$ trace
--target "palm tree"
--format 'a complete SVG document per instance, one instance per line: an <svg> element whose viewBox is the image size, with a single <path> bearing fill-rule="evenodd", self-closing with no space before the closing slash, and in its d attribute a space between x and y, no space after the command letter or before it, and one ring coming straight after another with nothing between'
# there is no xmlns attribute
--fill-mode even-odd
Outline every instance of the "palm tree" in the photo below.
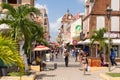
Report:
<svg viewBox="0 0 120 80"><path fill-rule="evenodd" d="M91 43L92 46L93 44L96 40L99 44L99 47L100 51L103 51L103 49L106 45L105 39L106 40L108 39L104 37L104 32L105 34L106 30L105 28L100 28L102 29L96 30L95 29L94 34L90 37Z"/></svg>
<svg viewBox="0 0 120 80"><path fill-rule="evenodd" d="M2 62L5 62L3 63L9 66L13 65L13 64L19 67L20 71L20 73L21 75L24 71L24 66L22 58L21 59L20 55L17 50L18 48L17 44L16 43L16 42L9 38L3 37L0 33L0 60L2 60Z"/></svg>
<svg viewBox="0 0 120 80"><path fill-rule="evenodd" d="M20 39L24 40L24 44L23 48L25 52L25 54L29 55L30 50L32 46L31 46L33 41L34 41L39 38L40 39L44 38L43 37L44 32L43 31L42 27L39 27L41 26L37 23L31 20L29 16L30 16L30 13L36 13L36 15L39 11L35 8L31 7L28 5L22 5L16 8L15 8L9 4L2 4L2 8L5 9L7 9L8 10L6 14L6 18L5 18L1 20L0 19L0 24L5 23L9 25L11 29L11 36L17 41L22 40Z"/></svg>

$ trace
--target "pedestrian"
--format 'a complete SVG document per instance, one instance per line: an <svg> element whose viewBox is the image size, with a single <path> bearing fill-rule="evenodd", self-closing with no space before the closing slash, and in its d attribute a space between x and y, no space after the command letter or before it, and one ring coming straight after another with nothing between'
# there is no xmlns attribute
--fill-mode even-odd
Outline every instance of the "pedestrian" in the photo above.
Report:
<svg viewBox="0 0 120 80"><path fill-rule="evenodd" d="M104 60L103 53L99 53L99 55L101 62L101 66L104 66Z"/></svg>
<svg viewBox="0 0 120 80"><path fill-rule="evenodd" d="M79 58L80 66L82 66L82 56L84 52L80 47L79 51L79 55L78 53Z"/></svg>
<svg viewBox="0 0 120 80"><path fill-rule="evenodd" d="M75 49L75 62L76 62L79 60L77 59L78 57L79 50L77 49Z"/></svg>
<svg viewBox="0 0 120 80"><path fill-rule="evenodd" d="M65 49L64 54L65 66L68 67L69 57L69 52L66 50Z"/></svg>
<svg viewBox="0 0 120 80"><path fill-rule="evenodd" d="M51 53L50 58L51 61L54 61L54 53Z"/></svg>
<svg viewBox="0 0 120 80"><path fill-rule="evenodd" d="M36 64L40 66L40 71L42 71L43 70L42 59L40 55L37 55L36 60Z"/></svg>
<svg viewBox="0 0 120 80"><path fill-rule="evenodd" d="M87 70L88 66L88 61L86 53L85 52L82 54L82 58L83 70L84 75L85 74Z"/></svg>
<svg viewBox="0 0 120 80"><path fill-rule="evenodd" d="M111 50L110 58L112 66L116 65L117 67L117 63L115 61L115 52L112 47Z"/></svg>

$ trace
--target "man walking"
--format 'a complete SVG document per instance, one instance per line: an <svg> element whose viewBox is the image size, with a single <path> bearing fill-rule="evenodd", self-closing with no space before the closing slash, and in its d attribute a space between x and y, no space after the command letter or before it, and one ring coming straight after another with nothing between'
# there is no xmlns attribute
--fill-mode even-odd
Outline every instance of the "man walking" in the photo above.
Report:
<svg viewBox="0 0 120 80"><path fill-rule="evenodd" d="M64 53L65 59L64 57L65 62L65 66L68 67L69 57L69 53L66 49Z"/></svg>
<svg viewBox="0 0 120 80"><path fill-rule="evenodd" d="M117 67L117 63L115 61L115 53L112 47L111 50L110 58L112 66L116 65Z"/></svg>

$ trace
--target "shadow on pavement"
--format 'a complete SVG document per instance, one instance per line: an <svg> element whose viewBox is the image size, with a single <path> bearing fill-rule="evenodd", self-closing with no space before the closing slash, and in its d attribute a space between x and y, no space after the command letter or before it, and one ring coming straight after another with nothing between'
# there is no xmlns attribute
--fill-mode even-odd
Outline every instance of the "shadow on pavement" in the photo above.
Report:
<svg viewBox="0 0 120 80"><path fill-rule="evenodd" d="M36 79L43 79L43 77L55 77L57 75L52 75L42 74L38 74L40 75L36 75Z"/></svg>
<svg viewBox="0 0 120 80"><path fill-rule="evenodd" d="M75 64L68 64L68 67L81 67L79 65ZM65 67L65 64L57 64L57 68L61 67ZM47 65L47 67L55 68L54 67L53 63L52 65Z"/></svg>
<svg viewBox="0 0 120 80"><path fill-rule="evenodd" d="M90 76L92 74L85 73L87 74L83 74L86 76Z"/></svg>

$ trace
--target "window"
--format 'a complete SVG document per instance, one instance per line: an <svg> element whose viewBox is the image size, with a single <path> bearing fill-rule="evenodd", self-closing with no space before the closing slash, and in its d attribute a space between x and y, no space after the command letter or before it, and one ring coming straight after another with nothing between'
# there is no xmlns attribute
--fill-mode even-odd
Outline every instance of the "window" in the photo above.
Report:
<svg viewBox="0 0 120 80"><path fill-rule="evenodd" d="M44 13L44 17L47 17L47 15L48 14Z"/></svg>
<svg viewBox="0 0 120 80"><path fill-rule="evenodd" d="M120 31L119 26L119 17L111 17L111 31Z"/></svg>
<svg viewBox="0 0 120 80"><path fill-rule="evenodd" d="M17 0L8 0L8 3L15 4L17 4Z"/></svg>
<svg viewBox="0 0 120 80"><path fill-rule="evenodd" d="M20 3L21 5L21 0L17 0L19 5Z"/></svg>
<svg viewBox="0 0 120 80"><path fill-rule="evenodd" d="M114 10L119 11L119 6L120 8L119 4L120 6L120 0L111 0L111 7L114 11L116 11Z"/></svg>
<svg viewBox="0 0 120 80"><path fill-rule="evenodd" d="M8 1L6 0L2 0L3 3L6 3Z"/></svg>
<svg viewBox="0 0 120 80"><path fill-rule="evenodd" d="M102 16L97 16L97 22L96 29L98 30L105 27L105 18Z"/></svg>
<svg viewBox="0 0 120 80"><path fill-rule="evenodd" d="M44 25L47 25L47 19L44 19Z"/></svg>

